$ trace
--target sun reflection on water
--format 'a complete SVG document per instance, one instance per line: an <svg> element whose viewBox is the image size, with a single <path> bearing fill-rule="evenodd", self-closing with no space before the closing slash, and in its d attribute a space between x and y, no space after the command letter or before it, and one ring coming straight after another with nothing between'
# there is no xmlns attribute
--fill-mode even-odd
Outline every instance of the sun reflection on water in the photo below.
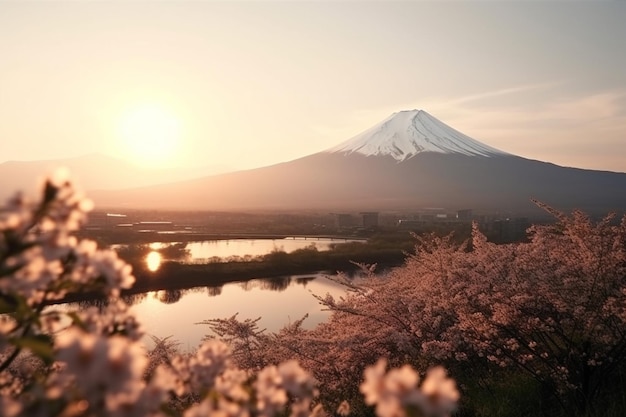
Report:
<svg viewBox="0 0 626 417"><path fill-rule="evenodd" d="M154 272L158 270L161 264L162 260L161 254L159 252L153 251L148 254L146 258L146 262L148 269L152 272Z"/></svg>

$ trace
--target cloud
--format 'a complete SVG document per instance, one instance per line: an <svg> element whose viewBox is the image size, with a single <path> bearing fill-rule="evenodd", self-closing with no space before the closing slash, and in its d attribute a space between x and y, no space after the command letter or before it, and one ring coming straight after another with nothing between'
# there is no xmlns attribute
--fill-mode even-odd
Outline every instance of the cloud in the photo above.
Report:
<svg viewBox="0 0 626 417"><path fill-rule="evenodd" d="M486 106L478 106L466 105L467 101L455 106L441 107L442 112L449 114L450 118L446 118L446 122L454 126L457 122L465 126L470 126L474 129L485 130L495 129L502 130L510 130L519 133L538 130L563 132L583 128L587 129L612 130L617 126L622 126L626 119L626 90L615 92L598 92L575 97L555 96L525 105L507 105L503 103Z"/></svg>
<svg viewBox="0 0 626 417"><path fill-rule="evenodd" d="M490 145L511 153L535 159L552 162L563 165L597 169L607 169L626 172L626 164L621 155L626 154L626 91L599 91L576 96L562 95L555 95L524 105L508 105L472 106L470 102L464 102L458 106L444 110L440 116L445 122L469 135Z"/></svg>
<svg viewBox="0 0 626 417"><path fill-rule="evenodd" d="M532 84L517 86L506 88L485 92L475 94L452 99L445 104L449 105L460 105L466 103L478 101L489 98L511 95L536 90L543 90L563 84L563 80L558 82L552 82Z"/></svg>

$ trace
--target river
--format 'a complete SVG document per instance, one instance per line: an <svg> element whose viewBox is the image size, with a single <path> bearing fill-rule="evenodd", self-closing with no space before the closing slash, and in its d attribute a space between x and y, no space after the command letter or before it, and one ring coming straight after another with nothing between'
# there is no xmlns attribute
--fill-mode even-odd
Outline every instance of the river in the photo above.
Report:
<svg viewBox="0 0 626 417"><path fill-rule="evenodd" d="M299 249L310 247L314 247L320 251L328 250L335 245L351 242L366 242L366 239L357 239L302 237L289 237L282 239L244 239L210 240L195 242L188 242L185 247L189 255L187 261L194 263L201 263L210 261L217 258L224 259L231 257L238 257L240 258L261 256L269 253L273 251L282 251L289 253ZM164 243L156 242L149 245L152 249L156 250L173 245L177 243Z"/></svg>
<svg viewBox="0 0 626 417"><path fill-rule="evenodd" d="M235 314L241 319L262 317L258 326L274 332L309 313L303 327L310 328L326 319L329 313L324 311L312 294L323 295L327 293L337 296L344 294L344 287L320 273L250 280L245 282L225 284L221 287L205 287L183 290L151 292L134 297L132 310L144 325L147 333L161 338L170 336L180 342L183 349L191 349L199 344L203 336L210 332L209 327L198 323L205 320L230 317ZM318 238L287 238L283 239L241 239L193 242L179 244L183 254L182 262L197 263L261 256L277 250L291 252L314 245L320 251L331 249L332 245L365 240ZM150 243L151 252L145 255L145 261L151 270L158 269L162 260L168 259L168 250L177 243Z"/></svg>
<svg viewBox="0 0 626 417"><path fill-rule="evenodd" d="M147 333L161 338L169 336L178 341L185 350L191 349L197 346L204 335L211 333L208 325L196 324L205 320L220 318L227 318L238 313L238 319L262 317L258 325L268 331L277 331L285 325L302 318L306 314L310 315L303 324L305 328L311 328L327 318L329 312L322 311L322 307L312 294L323 295L329 293L335 296L345 294L344 287L321 274L303 275L265 279L257 279L240 283L231 283L218 287L205 287L176 291L157 291L144 294L134 300L132 310L143 324Z"/></svg>

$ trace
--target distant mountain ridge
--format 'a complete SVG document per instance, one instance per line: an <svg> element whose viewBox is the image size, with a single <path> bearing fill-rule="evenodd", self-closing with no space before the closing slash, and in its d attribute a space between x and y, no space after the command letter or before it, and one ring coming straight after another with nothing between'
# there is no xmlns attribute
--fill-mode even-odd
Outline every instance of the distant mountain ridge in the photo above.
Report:
<svg viewBox="0 0 626 417"><path fill-rule="evenodd" d="M169 170L159 176L152 172L149 177L124 163L107 157L93 156L64 161L99 208L130 208L180 210L263 210L372 211L394 210L409 211L427 207L442 207L449 210L468 209L524 214L541 212L530 200L536 199L565 212L577 208L593 214L605 214L609 211L626 212L626 173L620 173L562 167L549 163L527 159L501 151L461 133L424 111L411 110L396 113L364 132L328 150L283 163L255 169L177 180ZM0 193L33 187L33 179L44 174L43 163L16 163L0 163Z"/></svg>
<svg viewBox="0 0 626 417"><path fill-rule="evenodd" d="M466 208L524 213L539 212L530 199L538 199L561 210L582 209L591 213L605 214L611 210L626 211L626 174L561 167L554 164L522 158L496 149L471 138L446 125L424 111L413 110L398 113L351 139L325 151L294 160L266 167L185 181L173 184L91 194L100 206L198 210L412 210L424 207L444 207L452 210Z"/></svg>
<svg viewBox="0 0 626 417"><path fill-rule="evenodd" d="M71 158L30 161L9 161L0 163L0 205L17 191L23 191L34 197L38 182L59 167L66 167L70 171L72 178L82 190L107 190L139 187L173 182L211 174L211 168L202 168L181 170L161 169L144 169L120 159L98 153L94 153Z"/></svg>

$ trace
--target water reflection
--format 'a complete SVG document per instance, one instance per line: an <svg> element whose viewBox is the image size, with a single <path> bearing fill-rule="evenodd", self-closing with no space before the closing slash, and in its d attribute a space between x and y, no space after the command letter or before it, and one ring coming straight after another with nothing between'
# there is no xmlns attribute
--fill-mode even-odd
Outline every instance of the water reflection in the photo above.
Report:
<svg viewBox="0 0 626 417"><path fill-rule="evenodd" d="M76 305L80 309L85 309L91 307L97 307L99 311L104 311L111 301L106 298L95 298L91 299L79 301L68 304L69 305ZM141 293L137 294L125 294L120 297L127 305L132 306L140 303L147 298L149 293Z"/></svg>
<svg viewBox="0 0 626 417"><path fill-rule="evenodd" d="M262 289L267 289L273 291L277 291L282 292L288 288L292 281L291 277L273 277L275 278L270 278L263 280L263 284Z"/></svg>
<svg viewBox="0 0 626 417"><path fill-rule="evenodd" d="M223 291L224 285L215 286L197 287L185 289L172 289L152 291L146 293L132 294L126 294L121 297L124 302L130 306L141 304L149 297L158 301L164 304L173 304L179 302L186 294L206 294L210 297L217 297L221 295ZM292 284L296 284L306 288L309 283L321 277L319 276L283 276L250 280L241 282L234 282L225 285L230 286L236 286L245 292L249 292L257 290L277 292L282 292L287 290ZM93 299L76 302L79 308L97 307L102 310L106 308L110 301L104 298Z"/></svg>
<svg viewBox="0 0 626 417"><path fill-rule="evenodd" d="M237 284L241 289L247 292L256 289L267 290L281 292L285 290L289 287L292 282L292 276L279 276L277 277L266 278L260 279L255 279L242 282Z"/></svg>
<svg viewBox="0 0 626 417"><path fill-rule="evenodd" d="M170 243L166 244L162 243L154 243L150 245L161 254L164 259L171 260L179 260L186 261L190 259L191 255L191 249L188 248L189 243L185 242L181 242L177 243Z"/></svg>
<svg viewBox="0 0 626 417"><path fill-rule="evenodd" d="M121 258L130 263L137 263L142 262L147 265L149 270L154 271L158 269L163 261L167 260L188 262L190 258L190 252L187 248L187 243L162 243L155 242L147 244L113 245L110 247L115 250Z"/></svg>
<svg viewBox="0 0 626 417"><path fill-rule="evenodd" d="M323 310L311 293L322 296L329 293L336 297L345 294L345 288L322 274L314 275L307 274L266 279L257 279L242 283L229 283L222 286L210 286L179 290L162 290L139 294L125 295L121 298L131 307L132 312L145 329L147 335L159 337L171 336L190 350L196 347L208 331L195 325L206 320L229 317L238 313L241 319L262 317L260 325L271 331L277 331L284 326L309 314L303 326L309 329L327 318L329 312ZM101 299L78 303L78 308L96 307L103 311L109 301ZM75 304L52 306L56 308L76 308Z"/></svg>
<svg viewBox="0 0 626 417"><path fill-rule="evenodd" d="M156 257L152 253L159 253L162 261L168 260L193 263L233 262L248 262L257 257L263 256L273 252L282 252L289 253L299 250L308 249L322 251L330 249L336 245L351 242L364 242L364 239L336 239L308 237L310 238L256 239L212 240L205 241L179 242L170 243L156 242L145 244L126 244L112 245L111 248L117 251L119 256L131 263L140 260L146 262L148 257Z"/></svg>
<svg viewBox="0 0 626 417"><path fill-rule="evenodd" d="M218 287L201 287L185 290L153 292L131 308L144 326L148 334L160 337L171 335L185 346L195 348L208 330L194 324L210 319L229 317L237 313L241 319L262 317L260 325L274 332L309 313L309 317L304 324L304 328L309 328L326 319L329 313L323 310L311 293L323 296L328 293L337 296L345 294L345 288L320 274L314 277L309 274L303 276L291 276L269 279L259 279L241 283L231 283Z"/></svg>
<svg viewBox="0 0 626 417"><path fill-rule="evenodd" d="M153 297L161 302L165 304L172 304L178 302L182 298L183 294L183 290L160 290L153 293Z"/></svg>
<svg viewBox="0 0 626 417"><path fill-rule="evenodd" d="M211 286L206 288L209 297L215 297L221 295L223 287L224 286L217 286L213 287Z"/></svg>
<svg viewBox="0 0 626 417"><path fill-rule="evenodd" d="M130 306L141 303L143 301L148 297L148 293L141 293L137 294L130 294L124 295L120 298L124 301Z"/></svg>
<svg viewBox="0 0 626 417"><path fill-rule="evenodd" d="M306 287L309 282L311 282L317 278L314 276L310 276L308 277L300 277L296 278L295 282L298 284L303 285L301 286Z"/></svg>
<svg viewBox="0 0 626 417"><path fill-rule="evenodd" d="M162 262L162 257L160 253L155 251L151 251L147 256L146 259L146 264L148 268L151 272L154 272L158 270Z"/></svg>
<svg viewBox="0 0 626 417"><path fill-rule="evenodd" d="M136 265L142 263L152 272L156 272L161 266L163 262L168 261L197 264L233 262L249 262L276 255L274 261L280 261L280 257L288 253L303 251L324 251L348 242L365 242L365 239L338 239L310 237L306 238L292 238L281 239L245 239L166 243L160 242L155 242L144 244L120 244L111 246L121 258L130 263ZM281 288L279 284L276 288Z"/></svg>
<svg viewBox="0 0 626 417"><path fill-rule="evenodd" d="M290 253L300 249L309 248L314 248L320 251L328 250L334 245L348 242L353 240L345 239L341 239L319 238L312 237L308 238L260 239L209 240L198 242L189 242L187 246L190 254L190 261L194 263L231 262L245 262L253 260L256 257L263 256L275 252L281 252Z"/></svg>

